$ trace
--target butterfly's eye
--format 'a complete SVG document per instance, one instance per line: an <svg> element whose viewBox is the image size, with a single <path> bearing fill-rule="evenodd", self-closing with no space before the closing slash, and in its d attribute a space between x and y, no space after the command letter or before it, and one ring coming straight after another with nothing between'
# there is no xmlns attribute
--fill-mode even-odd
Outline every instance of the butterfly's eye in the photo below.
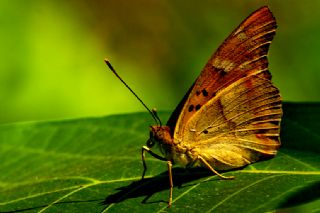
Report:
<svg viewBox="0 0 320 213"><path fill-rule="evenodd" d="M155 142L153 138L149 138L151 139L148 139L147 143L147 147L151 148L152 147L155 145Z"/></svg>

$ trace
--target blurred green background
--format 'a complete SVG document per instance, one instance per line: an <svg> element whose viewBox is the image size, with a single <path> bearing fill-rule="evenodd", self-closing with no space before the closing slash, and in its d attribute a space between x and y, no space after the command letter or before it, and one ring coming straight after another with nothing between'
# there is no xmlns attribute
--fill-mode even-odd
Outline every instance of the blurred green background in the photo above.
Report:
<svg viewBox="0 0 320 213"><path fill-rule="evenodd" d="M144 110L138 102L127 90L108 70L103 61L107 56L123 78L150 107L156 107L160 110L172 110L193 82L212 53L234 28L248 15L261 6L268 4L276 17L278 24L278 31L270 50L269 58L273 81L280 88L284 101L320 101L320 1L308 0L304 1L248 0L244 1L234 0L225 1L211 0L196 1L176 0L138 0L134 1L116 0L103 1L75 0L64 1L48 0L18 1L0 0L0 123L23 121L95 116Z"/></svg>

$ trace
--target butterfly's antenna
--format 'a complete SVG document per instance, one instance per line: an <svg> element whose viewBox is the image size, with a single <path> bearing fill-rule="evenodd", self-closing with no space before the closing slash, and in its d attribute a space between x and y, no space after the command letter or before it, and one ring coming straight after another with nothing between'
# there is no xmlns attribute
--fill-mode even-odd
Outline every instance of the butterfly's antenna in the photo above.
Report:
<svg viewBox="0 0 320 213"><path fill-rule="evenodd" d="M152 116L154 120L155 120L157 124L161 126L161 121L157 114L154 110L150 110L146 105L138 96L124 81L118 74L115 70L111 64L108 59L106 59L104 60L107 65L109 68L115 75L129 90L140 102L148 111Z"/></svg>

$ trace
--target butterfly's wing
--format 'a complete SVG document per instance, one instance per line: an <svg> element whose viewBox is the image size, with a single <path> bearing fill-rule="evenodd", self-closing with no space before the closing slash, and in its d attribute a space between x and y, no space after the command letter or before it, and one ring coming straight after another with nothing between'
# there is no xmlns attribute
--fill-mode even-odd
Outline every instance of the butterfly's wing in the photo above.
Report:
<svg viewBox="0 0 320 213"><path fill-rule="evenodd" d="M216 169L226 169L239 167L256 161L262 156L273 156L280 145L279 134L280 129L279 124L282 116L281 99L278 89L272 85L270 80L258 75L253 74L243 78L223 89L211 100L192 117L190 119L186 125L190 132L185 131L183 141L189 141L192 148L208 162L214 164Z"/></svg>
<svg viewBox="0 0 320 213"><path fill-rule="evenodd" d="M230 162L226 162L226 168L240 166L255 161L258 155L274 155L280 144L279 137L279 126L282 113L281 106L281 100L278 89L271 82L271 75L268 70L267 51L276 31L276 22L268 7L262 7L253 13L238 26L223 43L209 60L192 88L187 98L185 98L181 112L175 124L173 136L175 143L183 143L198 149L199 153L209 162L216 160L223 162L231 156Z"/></svg>

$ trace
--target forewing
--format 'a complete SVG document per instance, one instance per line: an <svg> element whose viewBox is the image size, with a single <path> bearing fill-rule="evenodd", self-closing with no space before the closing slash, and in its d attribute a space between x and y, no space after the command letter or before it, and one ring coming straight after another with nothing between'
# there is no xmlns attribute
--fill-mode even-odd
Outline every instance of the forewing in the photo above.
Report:
<svg viewBox="0 0 320 213"><path fill-rule="evenodd" d="M175 127L180 114L184 106L186 101L187 101L191 91L193 90L194 84L189 88L189 89L187 93L185 94L183 98L177 106L171 115L166 125L170 127L171 135L175 134L174 133Z"/></svg>
<svg viewBox="0 0 320 213"><path fill-rule="evenodd" d="M176 119L178 113L174 113L170 119L168 124L174 131L174 136L175 142L185 141L183 139L186 129L188 129L190 119L194 117L196 113L204 107L208 101L212 99L222 90L238 80L247 76L253 73L261 73L260 77L268 80L272 78L267 70L268 62L266 57L270 43L275 33L276 25L275 19L270 11L267 7L263 7L253 13L238 26L223 43L209 60L200 74L190 92L188 98L184 98L180 104L181 111L178 119ZM195 119L202 119L206 115L201 115Z"/></svg>

